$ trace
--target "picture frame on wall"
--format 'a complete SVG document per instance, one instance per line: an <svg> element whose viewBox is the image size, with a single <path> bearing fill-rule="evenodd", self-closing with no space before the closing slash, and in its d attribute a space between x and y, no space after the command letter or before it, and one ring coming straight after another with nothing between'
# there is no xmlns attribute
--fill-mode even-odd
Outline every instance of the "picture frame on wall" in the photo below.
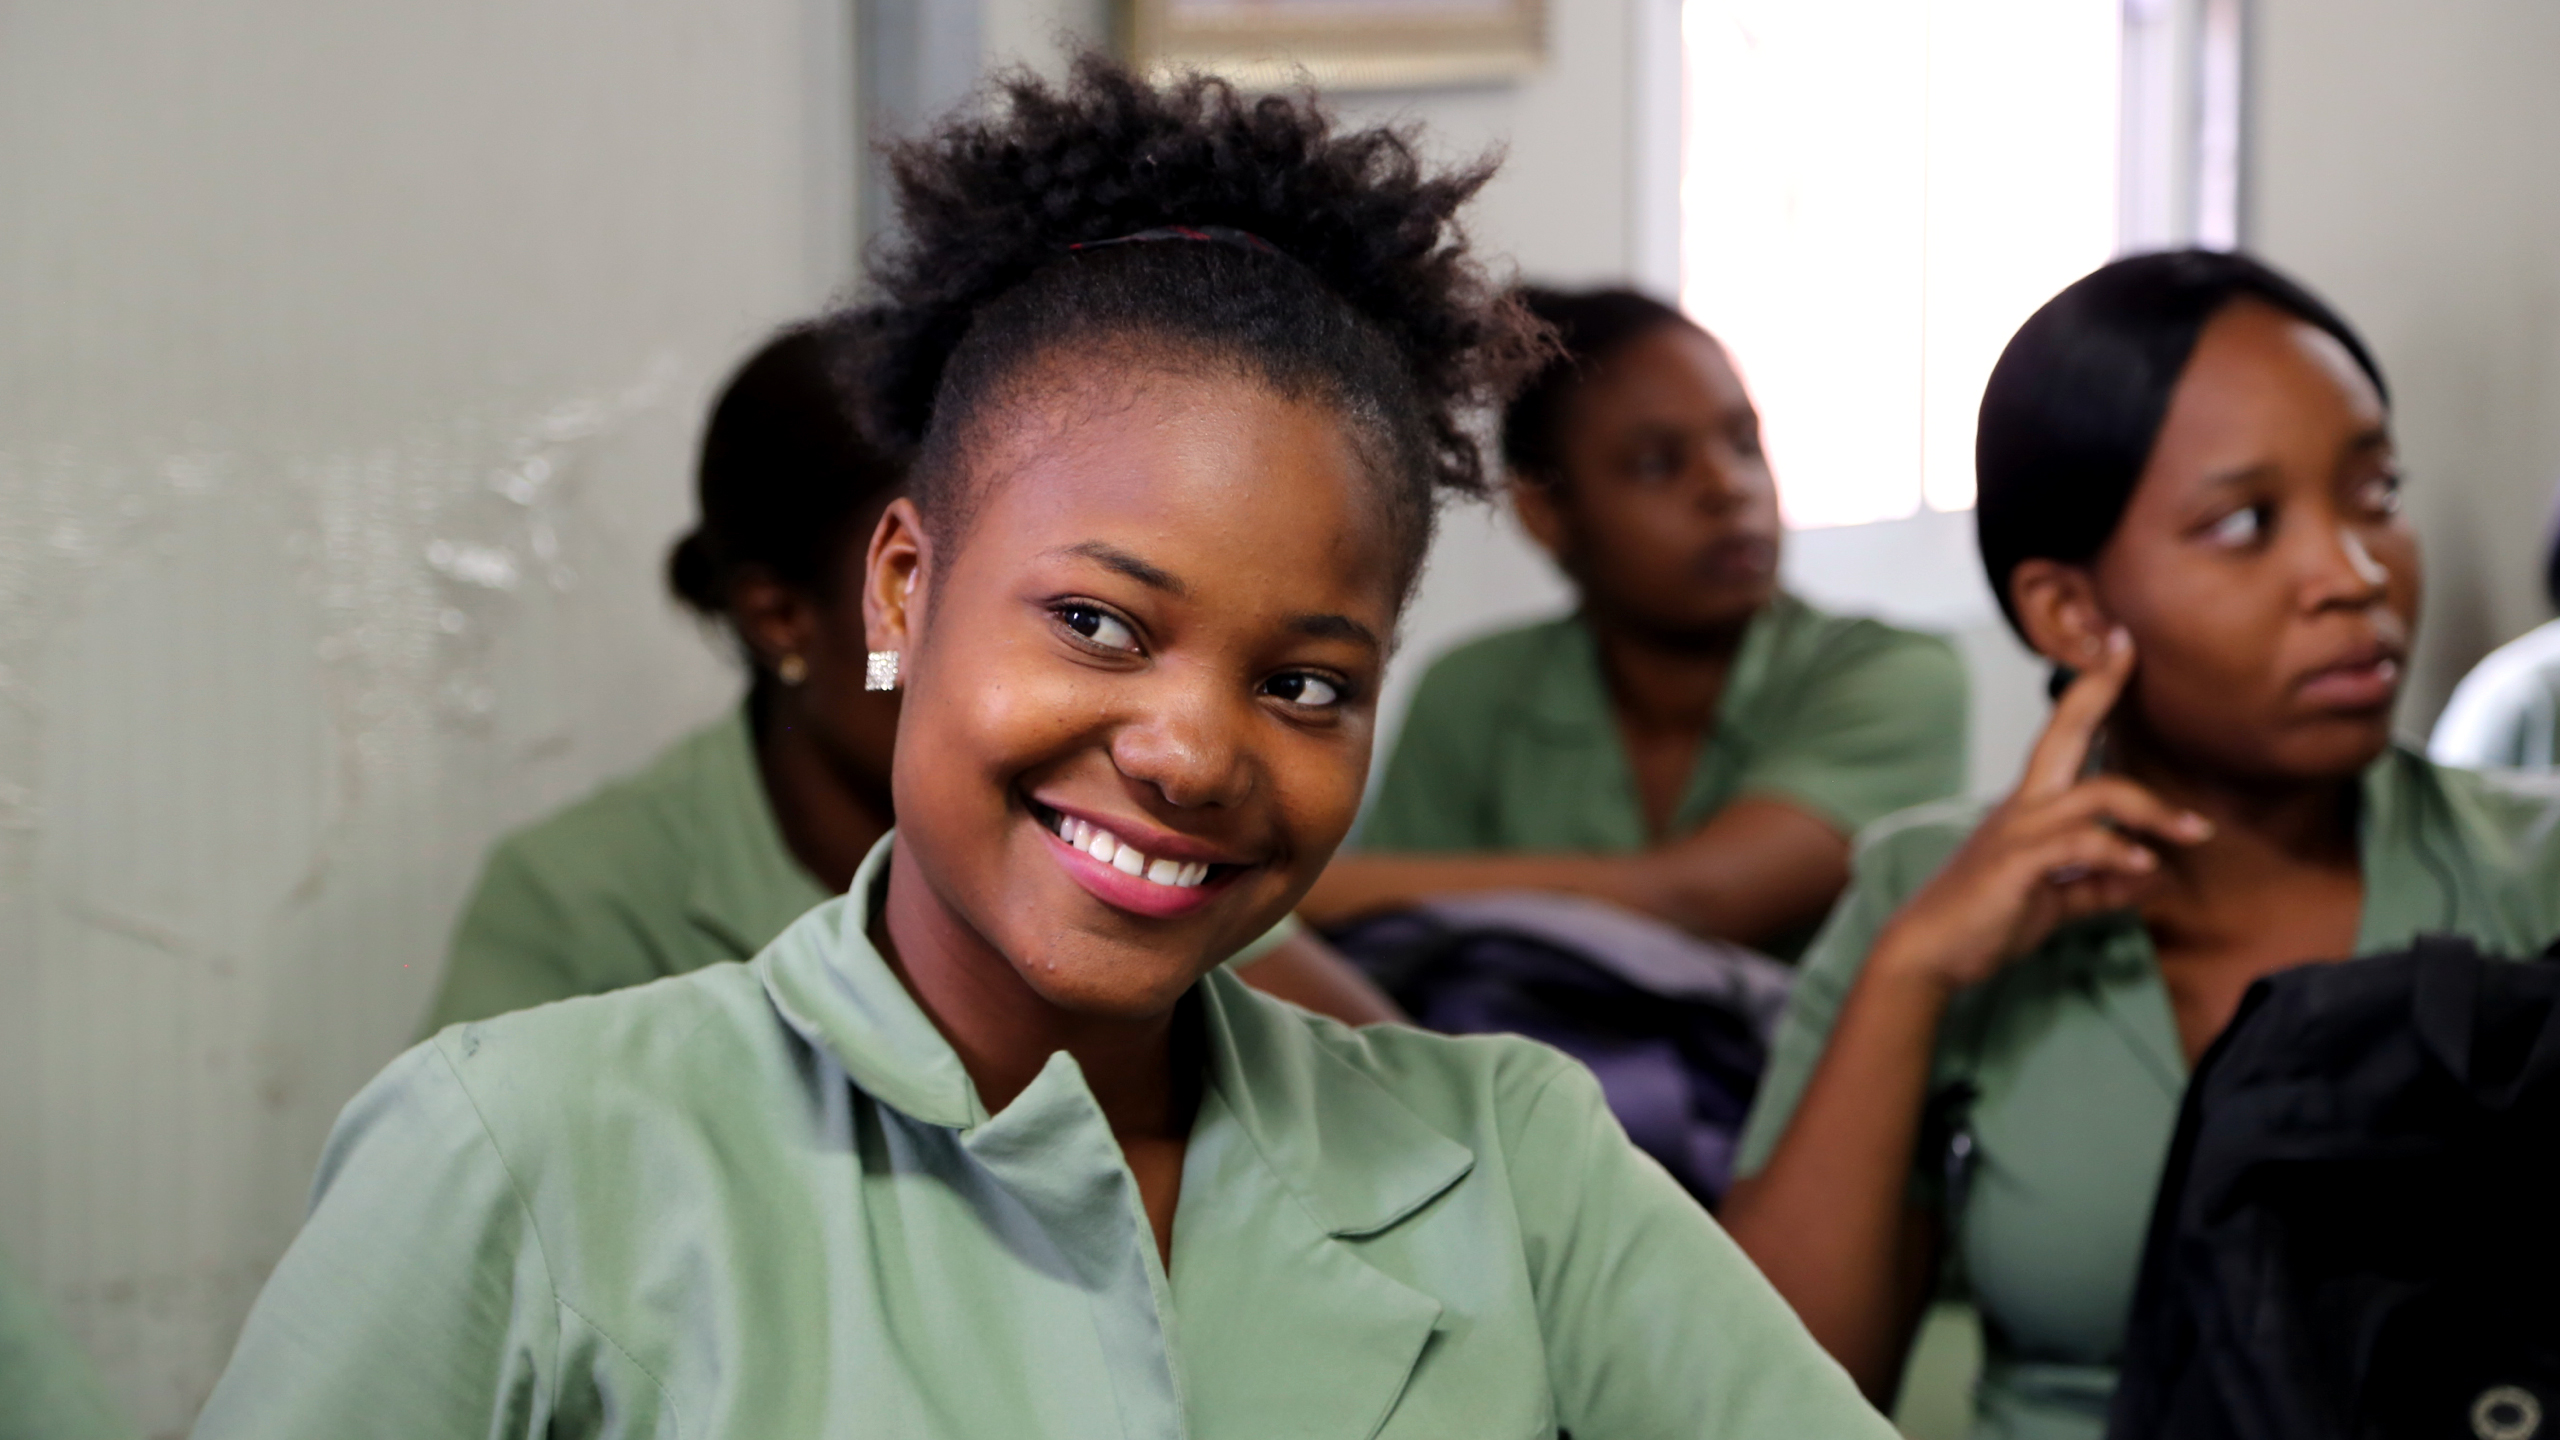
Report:
<svg viewBox="0 0 2560 1440"><path fill-rule="evenodd" d="M1535 69L1544 60L1544 0L1122 0L1122 33L1130 60L1151 70L1202 69L1251 85L1286 85L1305 78L1329 89L1391 89L1497 83L1514 80Z"/></svg>

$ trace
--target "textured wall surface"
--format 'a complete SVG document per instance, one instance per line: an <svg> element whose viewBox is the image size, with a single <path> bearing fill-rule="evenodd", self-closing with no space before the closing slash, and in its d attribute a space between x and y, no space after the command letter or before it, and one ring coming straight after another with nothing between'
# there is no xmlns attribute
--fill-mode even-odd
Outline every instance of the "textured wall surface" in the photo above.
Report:
<svg viewBox="0 0 2560 1440"><path fill-rule="evenodd" d="M2560 169L2560 87L2551 82L2560 47L2560 9L2541 0L2451 0L2417 7L2380 0L2256 0L2248 243L2326 293L2366 335L2393 385L2411 509L2426 547L2428 608L2403 720L2422 735L2455 681L2488 649L2550 616L2540 583L2541 551L2560 478Z"/></svg>
<svg viewBox="0 0 2560 1440"><path fill-rule="evenodd" d="M822 0L452 0L393 8L299 0L32 0L0 8L0 1241L41 1284L146 1430L179 1433L225 1358L240 1315L297 1222L318 1147L339 1105L411 1035L456 906L488 838L635 762L724 703L733 683L711 648L657 596L657 558L686 511L690 448L706 396L762 327L812 305L850 273L848 21Z"/></svg>

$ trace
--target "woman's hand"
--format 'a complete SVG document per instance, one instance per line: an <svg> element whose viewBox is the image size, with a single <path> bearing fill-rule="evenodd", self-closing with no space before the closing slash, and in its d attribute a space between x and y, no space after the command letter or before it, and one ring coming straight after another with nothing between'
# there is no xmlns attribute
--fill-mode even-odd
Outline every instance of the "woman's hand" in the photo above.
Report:
<svg viewBox="0 0 2560 1440"><path fill-rule="evenodd" d="M2014 792L1989 814L1936 877L1911 897L1878 938L1868 968L1900 977L1923 977L1951 991L1982 981L2071 920L2132 904L2157 879L2160 844L2192 845L2209 837L2212 826L2203 816L2171 806L2126 778L2104 775L2081 778L2092 746L2136 663L2129 634L2112 631L2102 661L2080 674L2058 702Z"/></svg>

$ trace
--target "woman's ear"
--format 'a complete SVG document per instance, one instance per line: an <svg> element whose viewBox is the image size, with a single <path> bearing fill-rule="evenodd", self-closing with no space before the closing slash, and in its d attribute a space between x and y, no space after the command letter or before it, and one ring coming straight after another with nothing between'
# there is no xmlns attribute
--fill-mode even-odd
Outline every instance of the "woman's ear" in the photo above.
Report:
<svg viewBox="0 0 2560 1440"><path fill-rule="evenodd" d="M931 566L931 540L912 501L902 497L891 502L875 527L866 556L863 608L867 648L876 651L908 652L912 638L921 633Z"/></svg>
<svg viewBox="0 0 2560 1440"><path fill-rule="evenodd" d="M758 670L773 671L786 657L807 655L815 648L820 619L820 607L808 593L787 583L760 566L743 567L731 584L727 608L728 619Z"/></svg>
<svg viewBox="0 0 2560 1440"><path fill-rule="evenodd" d="M1515 514L1534 542L1561 564L1565 552L1565 523L1554 488L1554 482L1514 473L1507 488Z"/></svg>
<svg viewBox="0 0 2560 1440"><path fill-rule="evenodd" d="M2011 601L2029 644L2050 663L2076 670L2087 669L2103 657L2109 633L2117 626L2098 598L2093 578L2086 567L2047 559L2028 559L2018 563L2009 580Z"/></svg>

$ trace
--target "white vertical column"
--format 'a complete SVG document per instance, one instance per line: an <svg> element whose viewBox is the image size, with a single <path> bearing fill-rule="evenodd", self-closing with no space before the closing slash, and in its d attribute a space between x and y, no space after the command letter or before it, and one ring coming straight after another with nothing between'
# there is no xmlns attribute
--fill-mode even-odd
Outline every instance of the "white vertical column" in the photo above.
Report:
<svg viewBox="0 0 2560 1440"><path fill-rule="evenodd" d="M2124 0L2120 249L2128 253L2190 245L2230 248L2240 241L2245 146L2246 36L2245 0Z"/></svg>

